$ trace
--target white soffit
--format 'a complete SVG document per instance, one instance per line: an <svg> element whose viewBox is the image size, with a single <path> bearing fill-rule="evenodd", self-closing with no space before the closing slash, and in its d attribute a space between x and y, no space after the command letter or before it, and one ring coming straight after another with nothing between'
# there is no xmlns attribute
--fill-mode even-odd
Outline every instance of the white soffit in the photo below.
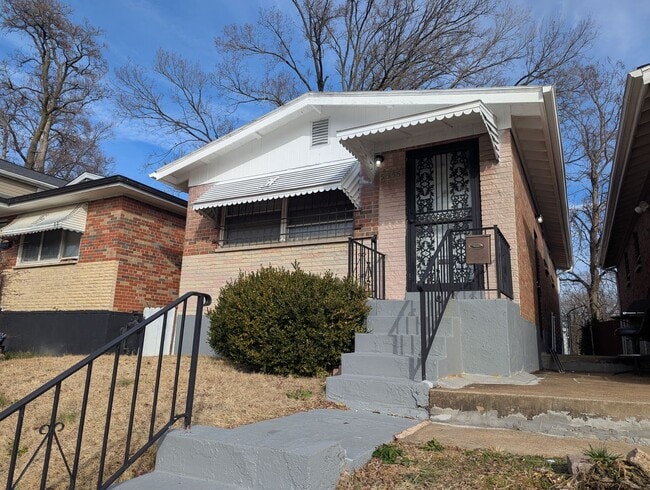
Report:
<svg viewBox="0 0 650 490"><path fill-rule="evenodd" d="M260 201L341 189L358 209L360 204L360 167L358 161L345 161L297 168L279 173L272 173L239 180L213 183L208 190L195 201L193 208L196 211L209 208L214 208L244 203Z"/></svg>
<svg viewBox="0 0 650 490"><path fill-rule="evenodd" d="M372 135L380 135L384 138L388 138L391 131L397 133L394 138L405 138L399 130L422 125L429 125L439 123L447 124L445 120L456 118L474 118L481 122L489 136L495 158L498 162L500 142L495 117L482 101L478 100L431 111L407 116L340 131L336 133L341 144L358 158L370 164L374 161L375 145Z"/></svg>
<svg viewBox="0 0 650 490"><path fill-rule="evenodd" d="M44 212L40 212L23 215L16 218L9 224L0 230L0 236L14 236L53 230L60 229L83 233L86 226L87 206L85 203L71 206L59 208Z"/></svg>

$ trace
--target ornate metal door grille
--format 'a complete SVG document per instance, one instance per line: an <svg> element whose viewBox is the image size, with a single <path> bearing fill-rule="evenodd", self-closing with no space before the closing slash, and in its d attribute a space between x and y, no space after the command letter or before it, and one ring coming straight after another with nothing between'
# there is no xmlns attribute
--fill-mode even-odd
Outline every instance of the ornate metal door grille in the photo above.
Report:
<svg viewBox="0 0 650 490"><path fill-rule="evenodd" d="M478 210L478 165L474 145L466 145L431 149L409 153L407 160L407 191L409 222L409 256L407 261L409 269L409 291L414 289L444 234L449 229L456 231L453 235L454 257L452 281L456 283L470 285L475 279L473 267L465 264L464 238L467 234L462 232L480 226Z"/></svg>

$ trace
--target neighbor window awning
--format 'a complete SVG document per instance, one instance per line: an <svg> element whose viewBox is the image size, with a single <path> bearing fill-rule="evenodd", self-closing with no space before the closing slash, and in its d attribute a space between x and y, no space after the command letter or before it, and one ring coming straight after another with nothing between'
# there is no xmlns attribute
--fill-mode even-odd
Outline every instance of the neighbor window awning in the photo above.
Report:
<svg viewBox="0 0 650 490"><path fill-rule="evenodd" d="M60 229L84 233L86 225L87 209L86 203L77 205L65 207L23 215L18 217L0 230L0 236L14 236Z"/></svg>
<svg viewBox="0 0 650 490"><path fill-rule="evenodd" d="M232 205L294 196L334 190L342 190L358 209L360 202L360 167L357 161L341 162L316 165L297 168L287 171L267 174L244 179L215 183L202 195L195 201L193 207L195 211Z"/></svg>
<svg viewBox="0 0 650 490"><path fill-rule="evenodd" d="M336 132L341 144L357 158L370 164L374 161L374 155L379 152L441 141L476 134L488 133L495 159L499 160L500 141L495 116L481 101L476 101L447 107L431 111L388 120Z"/></svg>

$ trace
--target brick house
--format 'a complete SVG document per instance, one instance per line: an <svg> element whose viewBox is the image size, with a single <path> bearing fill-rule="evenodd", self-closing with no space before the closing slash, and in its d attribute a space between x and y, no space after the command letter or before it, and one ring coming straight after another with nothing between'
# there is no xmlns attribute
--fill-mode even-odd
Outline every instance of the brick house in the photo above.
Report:
<svg viewBox="0 0 650 490"><path fill-rule="evenodd" d="M643 313L637 311L644 299L650 302L650 160L646 149L650 143L650 65L646 65L628 74L626 83L614 161L612 166L600 261L603 267L614 267L616 271L621 312Z"/></svg>
<svg viewBox="0 0 650 490"><path fill-rule="evenodd" d="M400 301L416 293L426 267L446 231L457 233L454 243L454 281L469 289L496 273L494 263L479 270L465 265L464 235L476 233L489 235L493 248L497 227L510 245L512 301L522 319L521 336L528 343L525 367L529 372L538 366L537 336L550 343L551 328L559 316L557 269L571 267L571 257L562 151L553 89L549 87L504 88L358 93L308 93L217 140L155 171L152 176L190 194L179 291L202 290L217 297L220 287L243 271L251 271L268 264L288 267L297 260L303 269L318 272L330 270L343 277L349 271L349 238L368 244L368 238L376 236L378 250L385 255L385 297Z"/></svg>
<svg viewBox="0 0 650 490"><path fill-rule="evenodd" d="M7 345L14 350L24 350L75 353L89 352L115 337L124 326L147 307L160 307L177 298L179 283L186 208L186 201L122 176L102 177L84 174L68 184L12 197L0 197L0 209L3 271L2 276L0 330L8 334Z"/></svg>

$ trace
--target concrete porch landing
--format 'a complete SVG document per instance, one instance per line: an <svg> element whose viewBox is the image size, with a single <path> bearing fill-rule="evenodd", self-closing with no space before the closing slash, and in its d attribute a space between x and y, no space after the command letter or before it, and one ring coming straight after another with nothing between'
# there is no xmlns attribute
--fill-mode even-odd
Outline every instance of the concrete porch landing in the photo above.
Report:
<svg viewBox="0 0 650 490"><path fill-rule="evenodd" d="M430 413L431 421L478 427L507 428L563 436L584 437L605 440L617 440L650 446L650 377L646 376L571 373L539 372L537 376L543 379L538 383L527 385L475 384L456 389L433 388L430 392Z"/></svg>

